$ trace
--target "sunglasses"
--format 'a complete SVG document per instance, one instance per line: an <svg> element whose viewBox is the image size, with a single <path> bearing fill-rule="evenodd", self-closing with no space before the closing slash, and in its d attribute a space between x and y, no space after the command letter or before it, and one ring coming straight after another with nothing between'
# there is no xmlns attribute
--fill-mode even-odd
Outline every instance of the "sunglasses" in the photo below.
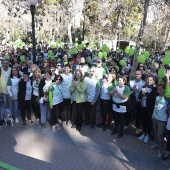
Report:
<svg viewBox="0 0 170 170"><path fill-rule="evenodd" d="M58 65L56 66L60 66L62 65Z"/></svg>
<svg viewBox="0 0 170 170"><path fill-rule="evenodd" d="M59 78L55 79L58 80L62 80Z"/></svg>
<svg viewBox="0 0 170 170"><path fill-rule="evenodd" d="M100 61L96 61L96 63L102 63Z"/></svg>
<svg viewBox="0 0 170 170"><path fill-rule="evenodd" d="M139 67L144 67L140 65Z"/></svg>
<svg viewBox="0 0 170 170"><path fill-rule="evenodd" d="M45 62L43 63L47 63L49 62Z"/></svg>

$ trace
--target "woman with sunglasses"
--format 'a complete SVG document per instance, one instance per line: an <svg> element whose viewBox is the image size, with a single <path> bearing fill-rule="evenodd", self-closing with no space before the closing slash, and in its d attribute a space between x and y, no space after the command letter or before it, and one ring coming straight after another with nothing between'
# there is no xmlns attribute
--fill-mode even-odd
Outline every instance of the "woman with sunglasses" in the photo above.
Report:
<svg viewBox="0 0 170 170"><path fill-rule="evenodd" d="M61 109L63 100L62 88L61 84L63 80L62 76L60 75L56 75L56 77L54 79L54 83L52 83L49 89L49 96L50 108L52 109L51 114L51 119L52 131L56 131L56 128L59 129L61 128L59 124L59 121L58 120L61 113Z"/></svg>
<svg viewBox="0 0 170 170"><path fill-rule="evenodd" d="M43 61L43 64L40 68L42 74L42 76L45 72L50 71L49 63L45 58Z"/></svg>
<svg viewBox="0 0 170 170"><path fill-rule="evenodd" d="M75 128L76 126L76 130L80 131L82 127L83 119L84 103L85 105L86 100L86 96L85 92L87 88L87 85L83 78L82 70L78 69L75 71L75 74L71 83L71 85L69 89L71 93L71 101L73 109L72 111L73 113L73 121L72 128Z"/></svg>
<svg viewBox="0 0 170 170"><path fill-rule="evenodd" d="M8 92L13 104L13 108L12 112L15 119L15 123L19 123L18 116L18 89L20 78L19 70L15 67L14 66L11 70L10 78L8 78L7 87Z"/></svg>

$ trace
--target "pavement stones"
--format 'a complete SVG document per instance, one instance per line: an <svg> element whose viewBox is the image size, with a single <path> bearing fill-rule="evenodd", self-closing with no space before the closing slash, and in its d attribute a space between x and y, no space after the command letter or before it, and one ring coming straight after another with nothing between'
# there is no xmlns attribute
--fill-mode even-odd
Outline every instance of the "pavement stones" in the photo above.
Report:
<svg viewBox="0 0 170 170"><path fill-rule="evenodd" d="M163 161L156 159L156 155L157 151L149 149L149 146L154 142L150 140L149 144L145 144L137 139L137 137L125 134L122 139L117 139L117 135L112 136L110 131L104 131L99 128L95 128L94 130L90 130L90 127L88 126L82 128L81 132L76 131L75 129L71 129L70 126L63 125L61 129L57 130L56 132L52 132L48 124L45 129L41 129L40 125L36 125L35 123L31 124L28 123L25 127L21 124L18 124L13 127L9 126L0 128L0 161L4 162L13 166L26 170L32 169L51 170L60 169L64 170L71 169L77 170L82 169L87 169L91 170L95 169L118 170L131 170L135 169L144 170L170 170L170 160Z"/></svg>

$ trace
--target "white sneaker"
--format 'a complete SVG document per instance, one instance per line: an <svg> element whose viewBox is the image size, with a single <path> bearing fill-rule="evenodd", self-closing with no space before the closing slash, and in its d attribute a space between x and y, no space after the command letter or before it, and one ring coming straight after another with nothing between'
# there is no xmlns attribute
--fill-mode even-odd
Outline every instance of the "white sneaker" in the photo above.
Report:
<svg viewBox="0 0 170 170"><path fill-rule="evenodd" d="M150 136L146 135L144 141L142 142L147 143L148 143L149 139L149 137Z"/></svg>
<svg viewBox="0 0 170 170"><path fill-rule="evenodd" d="M55 132L56 130L56 126L54 124L52 127L52 131Z"/></svg>
<svg viewBox="0 0 170 170"><path fill-rule="evenodd" d="M141 141L143 141L145 138L145 134L142 134L138 139Z"/></svg>
<svg viewBox="0 0 170 170"><path fill-rule="evenodd" d="M15 121L16 124L20 123L19 122L18 118L16 118Z"/></svg>
<svg viewBox="0 0 170 170"><path fill-rule="evenodd" d="M157 158L162 158L162 152L160 151L158 151L157 156Z"/></svg>
<svg viewBox="0 0 170 170"><path fill-rule="evenodd" d="M155 145L150 146L150 149L157 149L159 147L158 144L153 144Z"/></svg>
<svg viewBox="0 0 170 170"><path fill-rule="evenodd" d="M39 124L39 118L36 119L36 124Z"/></svg>
<svg viewBox="0 0 170 170"><path fill-rule="evenodd" d="M58 124L56 124L56 127L57 129L61 129L61 126Z"/></svg>

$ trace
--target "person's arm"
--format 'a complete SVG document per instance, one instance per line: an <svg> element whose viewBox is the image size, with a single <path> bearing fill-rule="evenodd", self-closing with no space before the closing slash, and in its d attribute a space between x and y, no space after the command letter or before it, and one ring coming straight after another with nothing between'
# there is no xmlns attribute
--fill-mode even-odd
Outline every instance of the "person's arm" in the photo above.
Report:
<svg viewBox="0 0 170 170"><path fill-rule="evenodd" d="M75 88L79 93L84 93L87 88L87 85L85 81L83 80L81 83L80 81L81 85L79 83L76 87L75 85Z"/></svg>
<svg viewBox="0 0 170 170"><path fill-rule="evenodd" d="M167 70L167 73L165 74L166 76L166 92L165 96L168 98L170 98L170 79L169 81L170 77L170 70Z"/></svg>

